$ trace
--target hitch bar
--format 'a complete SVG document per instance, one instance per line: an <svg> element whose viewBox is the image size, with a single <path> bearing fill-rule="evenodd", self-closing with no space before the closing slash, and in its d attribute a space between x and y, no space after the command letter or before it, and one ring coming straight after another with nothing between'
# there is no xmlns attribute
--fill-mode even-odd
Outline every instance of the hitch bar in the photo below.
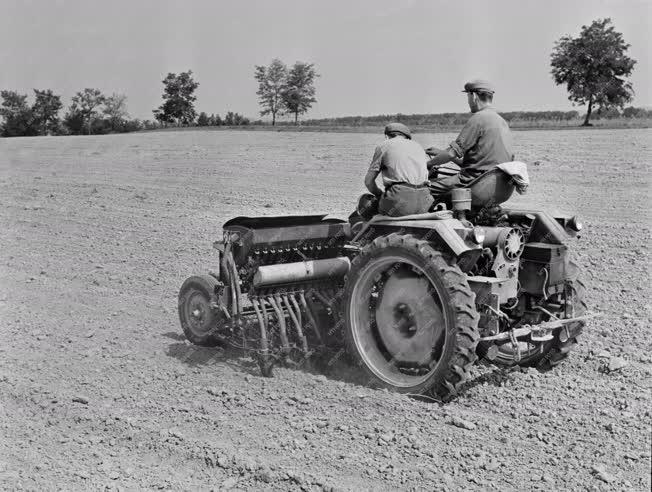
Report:
<svg viewBox="0 0 652 492"><path fill-rule="evenodd" d="M534 326L526 326L518 328L515 328L509 331L481 338L480 342L489 341L509 340L512 335L516 338L532 335L536 337L542 337L548 334L551 330L565 326L567 324L592 318L598 315L592 314L571 318L554 320Z"/></svg>

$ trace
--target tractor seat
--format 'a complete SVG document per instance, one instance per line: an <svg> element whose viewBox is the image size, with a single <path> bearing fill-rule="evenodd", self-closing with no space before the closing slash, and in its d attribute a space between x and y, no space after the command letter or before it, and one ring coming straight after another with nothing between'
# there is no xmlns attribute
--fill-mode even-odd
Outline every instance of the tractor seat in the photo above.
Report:
<svg viewBox="0 0 652 492"><path fill-rule="evenodd" d="M481 208L490 205L498 205L507 201L512 195L515 189L513 177L508 174L504 171L498 168L494 168L487 172L476 178L464 187L471 190L472 203L471 204L472 208Z"/></svg>
<svg viewBox="0 0 652 492"><path fill-rule="evenodd" d="M512 195L515 189L518 189L516 180L521 176L526 176L521 179L522 187L518 192L523 193L529 183L524 163L518 162L510 162L498 166L486 172L461 188L471 189L471 207L475 209L501 204L507 201ZM451 192L436 197L436 203L445 203L450 209L451 205Z"/></svg>

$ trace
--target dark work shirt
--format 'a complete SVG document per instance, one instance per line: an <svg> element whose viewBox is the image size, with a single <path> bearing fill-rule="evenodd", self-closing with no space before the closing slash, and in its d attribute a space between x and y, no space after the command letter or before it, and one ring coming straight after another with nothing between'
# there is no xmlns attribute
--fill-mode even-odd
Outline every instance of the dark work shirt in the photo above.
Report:
<svg viewBox="0 0 652 492"><path fill-rule="evenodd" d="M458 158L462 158L461 174L470 177L475 177L491 169L496 165L514 160L512 137L508 124L493 108L487 107L473 114L467 122L456 139L450 144L450 148L454 151Z"/></svg>

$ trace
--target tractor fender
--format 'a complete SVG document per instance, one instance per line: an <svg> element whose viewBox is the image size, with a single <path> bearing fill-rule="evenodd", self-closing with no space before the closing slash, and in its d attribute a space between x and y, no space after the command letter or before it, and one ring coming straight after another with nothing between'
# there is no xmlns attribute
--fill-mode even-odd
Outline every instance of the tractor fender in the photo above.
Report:
<svg viewBox="0 0 652 492"><path fill-rule="evenodd" d="M472 229L456 219L431 219L401 220L401 218L379 218L373 220L365 230L359 233L357 239L364 237L371 238L381 235L398 232L404 234L410 234L433 243L439 246L443 246L451 252L454 256L458 257L471 254L472 257L477 257L474 253L480 254L483 246L472 241L469 233Z"/></svg>

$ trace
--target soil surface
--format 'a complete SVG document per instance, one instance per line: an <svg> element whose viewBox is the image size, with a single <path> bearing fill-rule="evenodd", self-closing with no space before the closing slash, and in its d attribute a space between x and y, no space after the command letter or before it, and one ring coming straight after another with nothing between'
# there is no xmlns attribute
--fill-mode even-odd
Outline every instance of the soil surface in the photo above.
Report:
<svg viewBox="0 0 652 492"><path fill-rule="evenodd" d="M210 270L216 257L210 243L221 237L221 224L231 216L323 212L347 216L361 191L364 173L380 135L363 134L187 131L93 137L0 138L0 488L43 490L133 489L418 490L650 490L652 343L649 306L650 182L652 130L580 130L516 133L517 156L530 164L531 190L513 201L532 208L580 214L586 229L576 244L576 256L584 270L589 308L594 313L573 356L551 372L504 370L480 363L463 395L443 406L357 385L342 377L278 368L275 379L262 378L252 360L239 352L193 347L182 336L177 316L177 292L185 277ZM454 135L418 135L421 144L443 147Z"/></svg>

